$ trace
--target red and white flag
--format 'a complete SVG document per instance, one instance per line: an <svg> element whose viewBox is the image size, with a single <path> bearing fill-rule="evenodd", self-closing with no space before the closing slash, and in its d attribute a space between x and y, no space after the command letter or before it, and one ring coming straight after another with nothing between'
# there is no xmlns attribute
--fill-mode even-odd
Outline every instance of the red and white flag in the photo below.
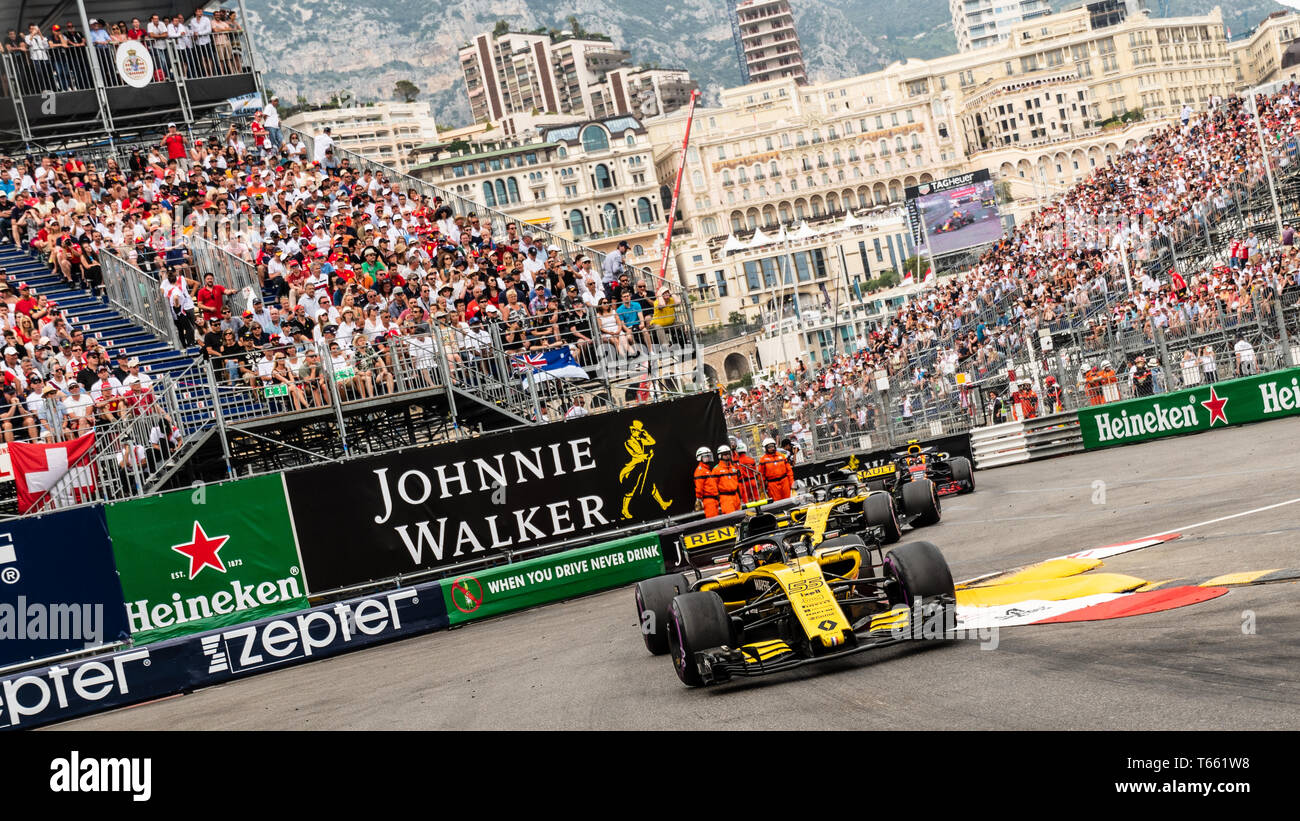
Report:
<svg viewBox="0 0 1300 821"><path fill-rule="evenodd" d="M932 284L935 280L934 272L932 267L928 267L923 278L923 284L926 285Z"/></svg>
<svg viewBox="0 0 1300 821"><path fill-rule="evenodd" d="M69 441L52 443L29 443L13 442L8 448L16 485L19 514L70 506L89 500L93 497L95 481L91 458L93 454L95 435L91 432Z"/></svg>
<svg viewBox="0 0 1300 821"><path fill-rule="evenodd" d="M908 271L900 283L904 286L910 286L914 284L914 277L912 273Z"/></svg>

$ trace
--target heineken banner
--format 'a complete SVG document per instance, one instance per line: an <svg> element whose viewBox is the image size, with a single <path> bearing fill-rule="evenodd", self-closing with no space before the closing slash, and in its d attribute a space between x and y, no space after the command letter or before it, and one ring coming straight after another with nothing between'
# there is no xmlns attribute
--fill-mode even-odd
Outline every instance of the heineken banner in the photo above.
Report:
<svg viewBox="0 0 1300 821"><path fill-rule="evenodd" d="M129 631L102 507L85 507L62 512L11 520L0 526L0 667L74 651L79 651L129 639Z"/></svg>
<svg viewBox="0 0 1300 821"><path fill-rule="evenodd" d="M711 393L461 441L293 471L284 476L311 594L510 553L517 549L598 534L611 529L693 511L695 502L693 487L694 451L702 445L714 446L727 440L719 396Z"/></svg>
<svg viewBox="0 0 1300 821"><path fill-rule="evenodd" d="M657 535L649 534L609 542L446 579L442 583L446 611L451 625L567 599L653 577L664 573L664 562Z"/></svg>
<svg viewBox="0 0 1300 821"><path fill-rule="evenodd" d="M1205 386L1080 409L1078 416L1085 449L1095 449L1280 417L1300 414L1300 367L1226 381Z"/></svg>
<svg viewBox="0 0 1300 821"><path fill-rule="evenodd" d="M796 464L794 471L796 480L806 480L812 484L821 484L842 479L842 469L862 471L892 462L894 453L905 450L905 445L892 450L886 449L858 453L823 461ZM952 457L963 456L975 463L968 433L919 440L921 447L933 448L935 452L947 454Z"/></svg>
<svg viewBox="0 0 1300 821"><path fill-rule="evenodd" d="M107 519L133 637L140 644L301 609L308 604L281 478L275 475L205 486L107 506Z"/></svg>
<svg viewBox="0 0 1300 821"><path fill-rule="evenodd" d="M0 729L31 728L95 712L219 684L232 679L334 655L407 636L431 632L448 626L439 581L423 585L400 588L189 636L166 640L77 662L28 670L0 678Z"/></svg>

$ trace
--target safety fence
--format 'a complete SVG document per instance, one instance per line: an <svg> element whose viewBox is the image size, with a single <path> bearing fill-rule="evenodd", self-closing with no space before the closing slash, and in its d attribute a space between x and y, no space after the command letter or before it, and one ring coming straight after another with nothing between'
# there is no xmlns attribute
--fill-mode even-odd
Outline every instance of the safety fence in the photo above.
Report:
<svg viewBox="0 0 1300 821"><path fill-rule="evenodd" d="M693 454L696 441L720 441L724 431L716 396L700 396L513 433L173 491L132 500L82 506L0 523L6 592L49 606L89 607L98 620L68 619L69 633L48 630L29 639L0 643L0 669L14 670L123 647L118 659L155 659L143 679L118 693L55 706L37 697L45 672L19 673L0 680L0 727L30 726L122 703L220 680L208 675L243 673L230 642L256 638L279 622L298 626L298 653L272 654L286 663L371 643L362 636L403 635L401 625L444 626L610 587L663 572L665 558L655 529L694 518ZM375 628L379 619L363 619L364 601L382 602L395 634ZM409 618L397 612L408 596L426 603ZM327 627L324 622L352 607L357 619ZM205 663L172 665L174 651Z"/></svg>
<svg viewBox="0 0 1300 821"><path fill-rule="evenodd" d="M100 257L105 293L110 305L177 349L181 349L173 308L163 294L160 282L157 277L140 269L112 253L103 252Z"/></svg>

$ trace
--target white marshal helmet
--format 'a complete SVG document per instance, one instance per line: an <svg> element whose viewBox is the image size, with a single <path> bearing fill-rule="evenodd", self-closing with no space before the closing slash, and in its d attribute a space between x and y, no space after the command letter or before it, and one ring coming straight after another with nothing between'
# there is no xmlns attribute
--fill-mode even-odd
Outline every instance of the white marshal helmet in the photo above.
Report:
<svg viewBox="0 0 1300 821"><path fill-rule="evenodd" d="M720 458L725 455L730 456L732 453L732 448L728 445L721 445L717 450L717 456Z"/></svg>
<svg viewBox="0 0 1300 821"><path fill-rule="evenodd" d="M737 452L742 454L747 453L747 448L746 444L742 441L738 441L735 448Z"/></svg>
<svg viewBox="0 0 1300 821"><path fill-rule="evenodd" d="M702 446L696 451L695 455L696 459L701 461L712 456L712 451L706 446Z"/></svg>
<svg viewBox="0 0 1300 821"><path fill-rule="evenodd" d="M776 441L772 438L768 437L763 440L762 445L764 449L768 448L769 446L774 447L776 446Z"/></svg>

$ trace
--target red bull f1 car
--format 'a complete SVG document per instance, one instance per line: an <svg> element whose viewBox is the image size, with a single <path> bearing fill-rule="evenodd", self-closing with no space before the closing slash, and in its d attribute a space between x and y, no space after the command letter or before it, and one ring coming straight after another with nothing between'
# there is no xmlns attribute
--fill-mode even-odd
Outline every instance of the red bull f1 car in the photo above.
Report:
<svg viewBox="0 0 1300 821"><path fill-rule="evenodd" d="M745 519L726 568L713 576L670 574L637 583L635 595L644 646L654 655L670 654L678 678L688 686L708 685L740 677L758 676L919 638L950 638L955 628L955 591L951 571L939 550L927 541L898 545L886 553L875 530L859 535L825 535L815 527L790 524L781 529L774 514L760 512Z"/></svg>
<svg viewBox="0 0 1300 821"><path fill-rule="evenodd" d="M933 485L934 493L939 497L971 492L975 491L974 468L968 458L941 453L912 441L905 451L894 453L892 463L868 470L866 477L859 473L869 488L890 491L905 509L908 495L919 500L923 494L920 490L908 490L908 486L917 481L925 480Z"/></svg>

